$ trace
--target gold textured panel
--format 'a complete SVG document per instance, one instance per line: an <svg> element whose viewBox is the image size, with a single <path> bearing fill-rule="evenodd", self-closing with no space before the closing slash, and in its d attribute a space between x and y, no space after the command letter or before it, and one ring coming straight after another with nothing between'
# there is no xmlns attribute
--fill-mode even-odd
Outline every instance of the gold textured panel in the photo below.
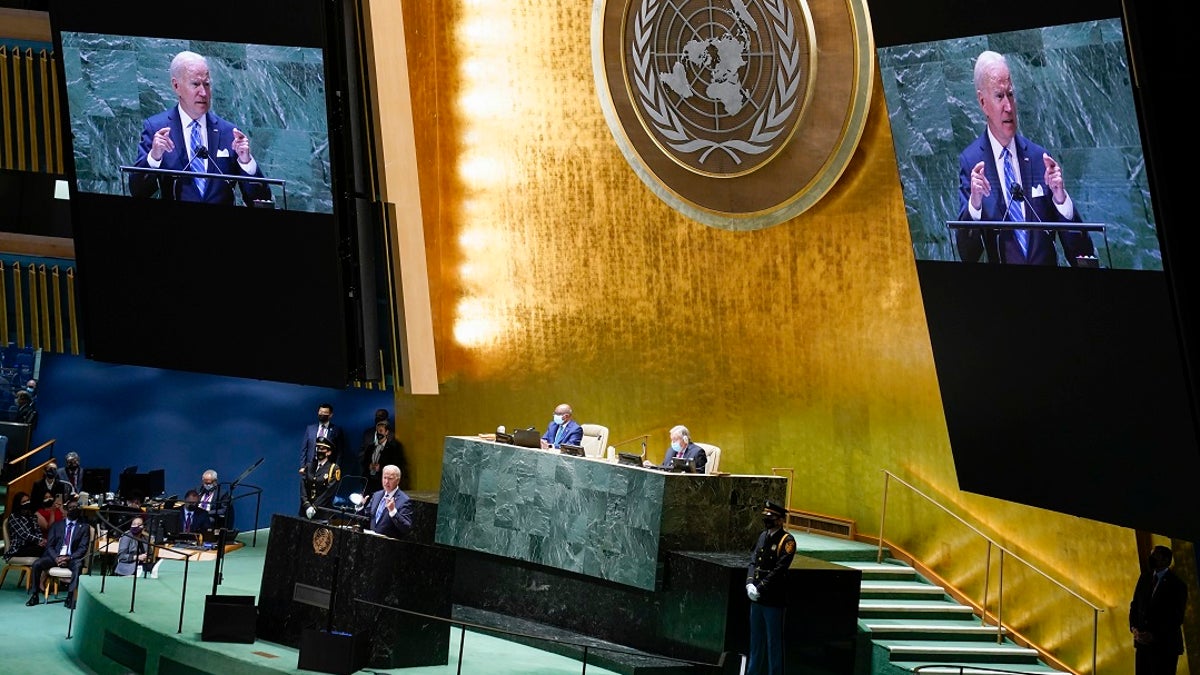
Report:
<svg viewBox="0 0 1200 675"><path fill-rule="evenodd" d="M667 207L636 177L614 144L597 101L589 53L590 3L574 0L404 2L404 23L440 394L432 397L397 393L397 436L405 443L415 490L438 490L443 436L494 431L497 425L545 427L557 402L573 403L578 421L608 425L613 442L649 433L651 460L661 459L670 425L687 424L696 440L722 446L722 470L768 474L773 466L794 468L791 507L852 518L864 534L879 528L884 468L913 482L1106 609L1100 618L1100 673L1133 672L1125 613L1138 569L1134 534L1129 530L963 493L957 487L905 217L890 129L877 81L866 128L848 168L827 196L801 216L775 227L751 232L722 231L694 222ZM966 587L978 587L985 568L978 546L933 513L900 504L889 515L887 536ZM1039 599L1006 611L1006 619L1035 632L1078 672L1090 672L1090 622L1079 619L1077 606L1036 588ZM1013 588L1034 587L1034 581L1013 577ZM379 100L382 115L397 101Z"/></svg>

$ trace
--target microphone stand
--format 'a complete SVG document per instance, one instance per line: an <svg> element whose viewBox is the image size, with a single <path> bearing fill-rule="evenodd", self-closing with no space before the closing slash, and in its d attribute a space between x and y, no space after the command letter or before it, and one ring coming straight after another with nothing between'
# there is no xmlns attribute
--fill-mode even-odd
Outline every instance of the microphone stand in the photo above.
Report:
<svg viewBox="0 0 1200 675"><path fill-rule="evenodd" d="M641 440L641 453L639 458L641 461L645 461L647 450L647 441L650 436L649 434L642 434L609 446L609 449L614 451L618 448L634 441ZM628 453L619 453L622 454L630 454Z"/></svg>

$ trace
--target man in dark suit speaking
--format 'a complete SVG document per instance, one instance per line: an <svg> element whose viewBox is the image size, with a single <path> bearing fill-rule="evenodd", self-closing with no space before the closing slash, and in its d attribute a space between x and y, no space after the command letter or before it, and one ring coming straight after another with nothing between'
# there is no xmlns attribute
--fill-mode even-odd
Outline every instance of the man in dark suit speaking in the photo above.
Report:
<svg viewBox="0 0 1200 675"><path fill-rule="evenodd" d="M223 174L227 176L262 177L262 172L252 154L249 137L231 123L211 112L212 83L207 60L195 52L183 51L175 56L170 67L171 82L179 104L144 121L136 167L196 172L195 179L148 172L130 172L130 193L136 197L152 197L157 191L162 199L234 205L233 184L241 190L244 205L251 205L254 200L271 201L270 187L264 183L233 180L204 174Z"/></svg>
<svg viewBox="0 0 1200 675"><path fill-rule="evenodd" d="M1087 232L1067 230L1057 232L1036 227L1038 223L1083 222L1065 187L1061 165L1041 146L1018 133L1016 95L1005 56L986 50L977 59L974 70L974 81L979 105L987 121L987 128L981 136L965 148L959 157L959 220L1029 222L1030 229L967 228L956 231L956 243L962 262L977 262L986 254L987 263L1057 265L1055 237L1059 237L1067 263L1073 267L1096 254Z"/></svg>
<svg viewBox="0 0 1200 675"><path fill-rule="evenodd" d="M382 471L382 488L374 493L368 502L362 507L361 514L370 518L370 529L379 534L395 538L405 538L411 533L413 524L413 506L411 500L399 487L402 472L397 465L386 465Z"/></svg>

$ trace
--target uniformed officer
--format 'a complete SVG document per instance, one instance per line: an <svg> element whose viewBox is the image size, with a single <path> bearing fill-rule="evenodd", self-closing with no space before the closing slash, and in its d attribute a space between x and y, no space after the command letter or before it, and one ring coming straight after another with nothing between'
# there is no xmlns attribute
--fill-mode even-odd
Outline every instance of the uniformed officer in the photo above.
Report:
<svg viewBox="0 0 1200 675"><path fill-rule="evenodd" d="M315 454L313 462L302 470L301 483L301 515L308 518L314 517L317 508L328 506L332 501L336 487L341 477L340 467L331 460L333 442L328 438L320 438L315 441Z"/></svg>
<svg viewBox="0 0 1200 675"><path fill-rule="evenodd" d="M787 509L778 503L767 500L761 515L765 528L759 536L748 566L746 589L750 602L750 647L748 675L784 675L784 624L787 599L787 586L786 573L795 555L796 545L795 538L782 527Z"/></svg>

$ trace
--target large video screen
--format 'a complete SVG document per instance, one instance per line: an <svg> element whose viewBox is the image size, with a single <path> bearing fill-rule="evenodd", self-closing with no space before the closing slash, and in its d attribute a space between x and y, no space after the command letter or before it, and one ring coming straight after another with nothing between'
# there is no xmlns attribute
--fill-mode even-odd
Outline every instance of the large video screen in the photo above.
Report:
<svg viewBox="0 0 1200 675"><path fill-rule="evenodd" d="M1171 270L1173 245L1160 187L1164 167L1151 160L1171 154L1147 124L1148 92L1137 85L1146 78L1135 58L1153 37L1127 22L1118 0L1067 0L1057 3L1017 0L993 11L968 12L952 0L922 0L918 4L886 3L871 7L877 53L923 302L959 485L964 490L1185 539L1200 535L1196 519L1181 501L1200 469L1195 410L1181 325L1177 270Z"/></svg>
<svg viewBox="0 0 1200 675"><path fill-rule="evenodd" d="M330 132L329 119L342 113L337 88L345 69L338 7L320 0L260 0L229 8L229 16L183 9L165 21L161 4L135 0L121 4L50 2L51 29L62 65L67 169L80 294L84 354L99 361L325 386L344 386L350 379L356 316L352 297L357 251L352 214L338 196L348 150L344 134Z"/></svg>
<svg viewBox="0 0 1200 675"><path fill-rule="evenodd" d="M930 260L1071 266L1087 264L1105 268L1162 270L1162 261L1131 79L1126 39L1120 18L1111 18L878 48L878 55L914 251L917 259ZM972 227L972 221L1031 222L1022 251L1013 229ZM998 163L1003 143L1011 146L1008 177ZM987 58L1007 75L994 90ZM978 62L986 91L981 92L973 74ZM972 214L972 182L978 195Z"/></svg>
<svg viewBox="0 0 1200 675"><path fill-rule="evenodd" d="M245 204L245 195L257 196L274 208L325 213L333 212L323 52L321 48L67 31L60 32L77 190L85 192L221 204ZM166 173L149 173L147 170L218 173L201 192L193 189L195 179ZM185 123L204 115L203 142L192 147ZM247 172L236 148L245 148L245 158L254 162L253 171ZM159 138L160 151L154 153L154 139ZM189 73L187 55L194 54ZM180 72L172 74L172 64L178 64ZM263 177L262 183L247 180L252 177Z"/></svg>

